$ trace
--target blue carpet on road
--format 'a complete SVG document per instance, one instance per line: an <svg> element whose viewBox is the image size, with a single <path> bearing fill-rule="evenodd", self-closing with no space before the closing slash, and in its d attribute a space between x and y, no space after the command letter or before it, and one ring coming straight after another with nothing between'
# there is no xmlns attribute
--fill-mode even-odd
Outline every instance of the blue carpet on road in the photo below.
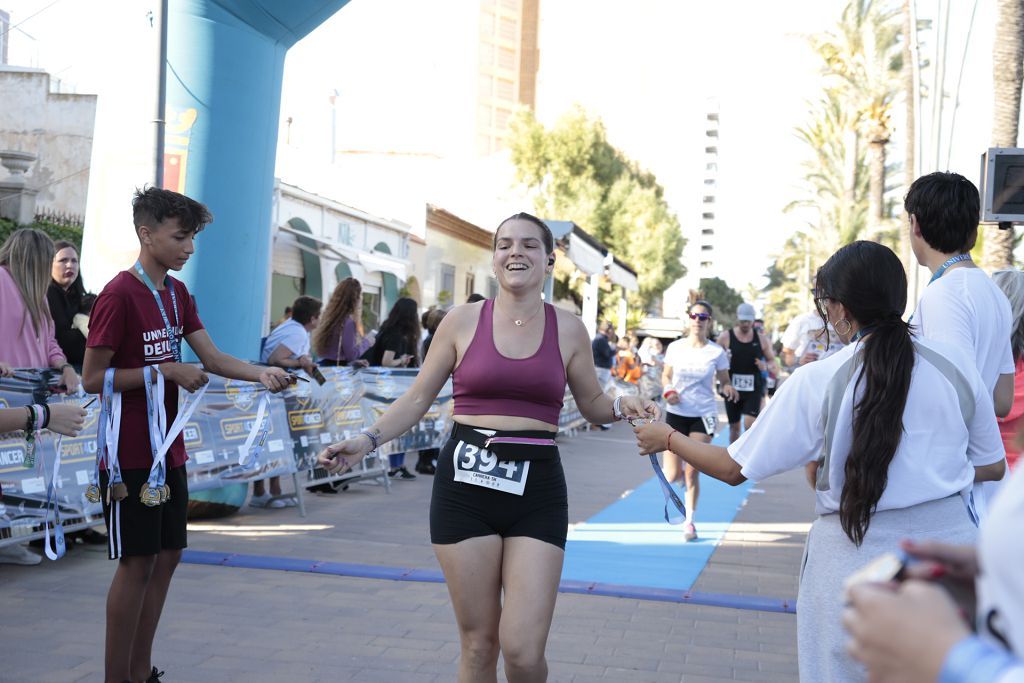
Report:
<svg viewBox="0 0 1024 683"><path fill-rule="evenodd" d="M747 497L750 482L733 487L701 474L696 526L699 539L686 543L682 537L682 527L670 525L664 520L664 498L652 470L652 478L624 497L581 524L569 529L562 580L627 585L663 589L690 590ZM729 435L726 431L716 436L713 443L725 446Z"/></svg>

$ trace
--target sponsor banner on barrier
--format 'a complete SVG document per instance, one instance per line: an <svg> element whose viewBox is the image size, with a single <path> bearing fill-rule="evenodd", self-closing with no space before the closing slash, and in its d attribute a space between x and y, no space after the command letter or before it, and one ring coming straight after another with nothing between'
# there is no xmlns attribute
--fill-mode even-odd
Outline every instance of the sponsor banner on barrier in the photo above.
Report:
<svg viewBox="0 0 1024 683"><path fill-rule="evenodd" d="M450 426L453 405L452 398L453 387L450 378L442 388L436 399L419 422L403 435L381 446L380 454L388 454L442 447ZM410 388L418 375L418 369L391 368L370 368L359 371L363 384L362 413L368 426L374 424L394 401Z"/></svg>
<svg viewBox="0 0 1024 683"><path fill-rule="evenodd" d="M260 401L266 391L260 384L226 379L210 374L210 384L198 407L183 430L186 451L189 457L186 466L189 490L197 491L220 487L229 484L294 473L296 469L285 407L278 398L272 396L269 404L268 431L261 450L250 466L239 465L244 445L256 420Z"/></svg>
<svg viewBox="0 0 1024 683"><path fill-rule="evenodd" d="M361 374L348 367L325 367L320 369L326 381L322 386L312 382L299 382L282 393L291 439L290 447L292 451L295 465L298 471L314 470L317 454L329 444L355 436L362 430L364 423L360 405L363 390Z"/></svg>
<svg viewBox="0 0 1024 683"><path fill-rule="evenodd" d="M23 433L0 435L0 485L4 494L0 506L0 538L28 535L40 529L44 516L48 473L52 472L56 454L57 435L45 430L36 437L35 462L32 467L25 468L27 448ZM95 435L99 412L97 401L86 409L85 427L79 437L64 437L62 441L63 457L57 499L61 507L61 517L68 528L103 516L99 504L91 504L83 497L92 472L95 455ZM91 397L82 395L70 396L53 393L54 372L47 370L18 370L13 378L0 379L0 409L47 402L52 405L66 402L81 405L88 403Z"/></svg>

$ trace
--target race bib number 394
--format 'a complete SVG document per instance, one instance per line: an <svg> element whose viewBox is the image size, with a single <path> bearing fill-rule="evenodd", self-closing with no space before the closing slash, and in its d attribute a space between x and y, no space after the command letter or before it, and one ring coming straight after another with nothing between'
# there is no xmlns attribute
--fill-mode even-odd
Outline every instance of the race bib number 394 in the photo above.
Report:
<svg viewBox="0 0 1024 683"><path fill-rule="evenodd" d="M523 495L529 468L529 461L501 461L488 450L460 441L454 451L454 480L460 482L492 489L516 495Z"/></svg>

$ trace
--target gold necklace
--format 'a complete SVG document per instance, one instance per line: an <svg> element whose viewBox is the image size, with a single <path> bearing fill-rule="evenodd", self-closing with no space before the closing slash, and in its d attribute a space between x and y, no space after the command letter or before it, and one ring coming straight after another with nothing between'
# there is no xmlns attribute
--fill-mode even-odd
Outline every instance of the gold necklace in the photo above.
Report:
<svg viewBox="0 0 1024 683"><path fill-rule="evenodd" d="M543 311L544 305L542 301L540 307L526 319L518 319L514 318L502 309L502 313L511 320L518 328L523 326L537 316L542 309ZM497 302L495 304L497 307Z"/></svg>

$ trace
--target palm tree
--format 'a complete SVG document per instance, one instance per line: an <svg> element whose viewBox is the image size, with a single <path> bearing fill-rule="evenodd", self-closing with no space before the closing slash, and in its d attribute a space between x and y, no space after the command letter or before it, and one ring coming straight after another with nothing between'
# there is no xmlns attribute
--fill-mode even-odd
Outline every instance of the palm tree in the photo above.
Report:
<svg viewBox="0 0 1024 683"><path fill-rule="evenodd" d="M865 138L868 145L868 176L869 180L867 224L871 235L877 237L885 220L885 204L886 146L890 140L892 104L900 92L903 57L900 44L900 12L884 1L866 0L851 0L844 9L837 28L811 41L825 64L824 74L839 81L837 88L846 104L853 112L853 124L858 138ZM848 176L847 197L852 195L855 176Z"/></svg>
<svg viewBox="0 0 1024 683"><path fill-rule="evenodd" d="M997 0L997 15L993 54L994 105L992 143L994 147L1017 147L1022 85L1024 74L1024 0ZM989 270L1013 266L1014 229L1000 230L995 225L985 226L983 264Z"/></svg>

